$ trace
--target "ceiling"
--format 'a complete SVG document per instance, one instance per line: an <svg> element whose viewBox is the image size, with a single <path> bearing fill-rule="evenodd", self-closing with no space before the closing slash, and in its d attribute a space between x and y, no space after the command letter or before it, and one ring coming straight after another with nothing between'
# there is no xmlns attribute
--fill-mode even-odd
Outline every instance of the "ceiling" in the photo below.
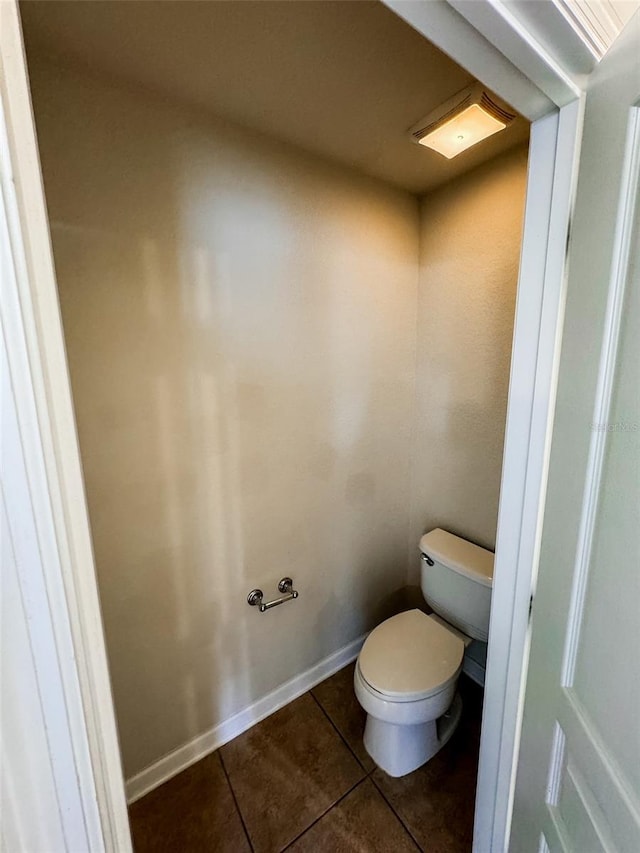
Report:
<svg viewBox="0 0 640 853"><path fill-rule="evenodd" d="M39 54L169 96L238 124L265 133L415 193L424 193L527 139L528 123L519 116L510 127L450 161L409 141L406 130L449 97L472 82L473 78L381 3L374 0L308 2L283 0L250 0L223 2L180 0L82 0L29 0L20 4L29 60Z"/></svg>

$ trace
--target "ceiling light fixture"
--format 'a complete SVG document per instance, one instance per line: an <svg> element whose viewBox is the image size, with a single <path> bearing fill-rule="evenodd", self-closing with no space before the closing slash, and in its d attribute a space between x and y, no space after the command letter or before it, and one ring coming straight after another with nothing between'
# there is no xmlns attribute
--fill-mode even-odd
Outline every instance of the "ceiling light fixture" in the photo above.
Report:
<svg viewBox="0 0 640 853"><path fill-rule="evenodd" d="M413 141L435 151L449 159L454 157L492 135L505 129L515 118L515 114L502 105L480 85L476 84L463 90L443 104L411 128L409 132Z"/></svg>

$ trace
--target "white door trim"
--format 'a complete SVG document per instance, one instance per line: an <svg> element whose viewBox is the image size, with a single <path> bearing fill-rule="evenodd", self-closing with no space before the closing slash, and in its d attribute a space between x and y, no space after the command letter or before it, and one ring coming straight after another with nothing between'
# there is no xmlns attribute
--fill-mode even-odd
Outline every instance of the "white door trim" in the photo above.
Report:
<svg viewBox="0 0 640 853"><path fill-rule="evenodd" d="M467 21L447 0L382 0L385 4L431 42L516 109L526 118L533 121L549 113L566 101L557 101L528 76L522 69L520 59L531 56L530 40L522 40L522 32L512 34L514 40L520 47L520 54L514 49L512 58L508 57L492 35L492 39L478 30L475 22ZM551 82L566 95L564 75L558 75L558 69L547 66L543 57L539 57L540 71L544 68ZM477 16L483 9L486 16L492 18L494 13L491 0L471 0ZM504 31L508 29L509 23L504 21Z"/></svg>
<svg viewBox="0 0 640 853"><path fill-rule="evenodd" d="M495 570L477 796L474 851L505 850L509 833L529 646L529 610L536 583L559 364L560 344L566 296L566 250L568 227L574 202L583 104L582 98L532 125L527 200L515 324L496 549ZM555 150L555 158L549 158L549 149Z"/></svg>
<svg viewBox="0 0 640 853"><path fill-rule="evenodd" d="M56 556L55 531L47 500L46 475L31 386L28 358L21 321L17 282L24 272L20 241L15 239L15 196L12 192L3 110L0 102L0 279L3 283L0 304L1 357L0 370L1 399L0 496L2 507L2 658L3 692L1 724L3 825L2 838L7 850L44 849L46 843L59 849L101 849L101 831L72 644ZM45 826L34 826L33 813L46 814ZM42 727L46 719L46 730L24 732L24 727ZM55 601L62 602L63 608L55 608Z"/></svg>
<svg viewBox="0 0 640 853"><path fill-rule="evenodd" d="M544 40L545 32L538 25L536 34L532 30L533 20L527 15L529 3L522 9L512 2L476 0L449 0L450 4L480 33L488 39L533 83L539 87L556 106L566 106L579 96L582 76L570 72L555 59L556 43L547 45ZM553 4L537 3L537 7L546 7L544 19L552 26L557 40L558 22L565 24L566 46L571 54L584 47L578 35L566 23Z"/></svg>
<svg viewBox="0 0 640 853"><path fill-rule="evenodd" d="M570 56L565 63L510 18L500 14L500 28L482 34L445 0L388 0L387 5L524 115L534 121L528 199L514 347L496 561L495 601L506 601L507 611L495 607L491 626L474 849L482 853L507 849L509 804L497 798L512 789L527 642L528 599L534 581L544 493L564 292L564 251L571 211L573 179L580 128L579 87L563 69L571 67ZM21 318L29 357L30 375L24 378L36 402L39 438L46 465L48 493L40 496L52 509L57 541L56 555L75 652L96 793L106 850L127 852L130 845L124 793L72 405L47 222L16 0L0 2L0 52L3 97L17 203L17 234L21 235L27 271L20 285ZM474 0L474 13L495 19L497 0ZM529 299L536 309L530 318L524 309Z"/></svg>
<svg viewBox="0 0 640 853"><path fill-rule="evenodd" d="M36 612L31 613L30 632L35 656L39 621L52 621L73 747L73 762L92 851L105 850L109 853L127 853L131 848L125 796L84 491L44 197L22 41L17 2L0 2L0 90L2 101L2 202L8 228L13 276L3 280L2 320L7 340L10 379L21 429L20 439L28 473L33 517L40 531L39 554L46 577L47 595ZM65 803L70 778L59 776L58 802ZM49 710L55 697L43 696L43 711L48 722L52 722ZM36 670L45 660L34 660Z"/></svg>

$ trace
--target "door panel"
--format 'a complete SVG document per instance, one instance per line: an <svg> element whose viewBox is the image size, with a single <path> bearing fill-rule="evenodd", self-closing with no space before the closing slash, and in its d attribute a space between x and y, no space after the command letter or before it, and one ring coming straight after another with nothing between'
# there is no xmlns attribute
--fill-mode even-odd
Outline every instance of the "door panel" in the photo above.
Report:
<svg viewBox="0 0 640 853"><path fill-rule="evenodd" d="M622 312L619 349L611 407L606 423L594 425L593 429L604 431L604 454L599 499L582 622L581 640L578 646L573 687L590 711L599 731L607 731L609 747L636 790L640 790L640 737L629 738L628 733L637 731L640 706L640 678L632 678L640 642L638 627L640 623L640 581L638 545L640 526L640 501L637 496L640 473L638 446L640 423L640 362L638 358L636 337L640 328L640 290L636 258L630 266ZM625 685L625 701L619 703L617 725L609 726L611 701L621 683ZM637 247L640 243L637 214L632 244ZM633 639L633 643L614 644L617 635ZM612 634L612 644L602 643L599 638L608 633ZM636 183L636 199L640 192Z"/></svg>
<svg viewBox="0 0 640 853"><path fill-rule="evenodd" d="M640 485L640 349L638 345L640 280L640 17L638 13L593 75L588 91L575 216L569 248L569 288L538 582L532 615L531 646L510 845L511 851L615 851L635 853L640 849Z"/></svg>

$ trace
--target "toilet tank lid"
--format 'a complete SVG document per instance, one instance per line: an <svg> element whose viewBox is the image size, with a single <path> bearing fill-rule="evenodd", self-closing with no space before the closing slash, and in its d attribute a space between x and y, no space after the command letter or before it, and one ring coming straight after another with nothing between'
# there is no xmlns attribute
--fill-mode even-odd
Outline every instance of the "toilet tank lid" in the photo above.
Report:
<svg viewBox="0 0 640 853"><path fill-rule="evenodd" d="M420 541L420 551L435 560L453 570L479 583L484 586L491 587L493 583L494 553L446 531L438 527L424 535Z"/></svg>

